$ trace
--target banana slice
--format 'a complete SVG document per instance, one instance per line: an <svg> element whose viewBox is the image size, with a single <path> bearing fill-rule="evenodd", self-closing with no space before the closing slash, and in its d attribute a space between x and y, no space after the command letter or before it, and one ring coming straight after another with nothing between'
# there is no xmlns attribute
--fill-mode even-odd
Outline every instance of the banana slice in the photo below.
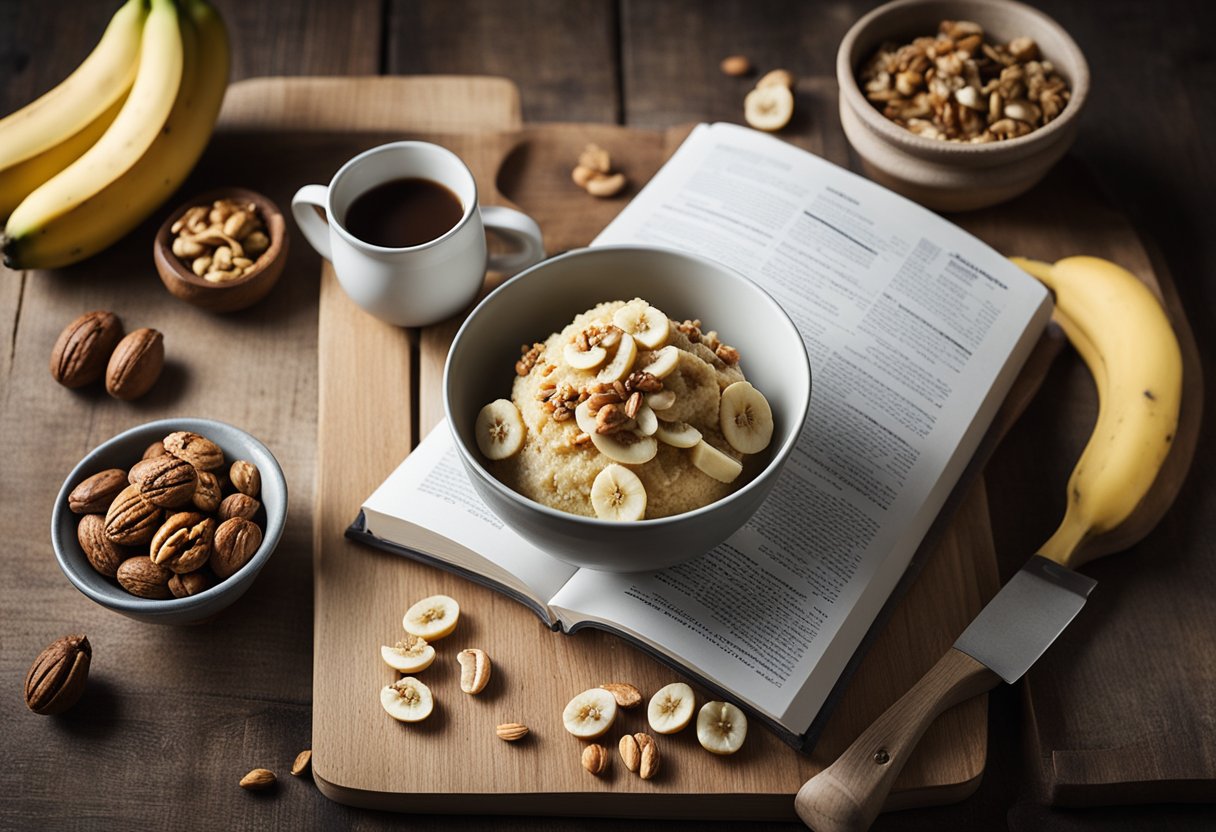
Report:
<svg viewBox="0 0 1216 832"><path fill-rule="evenodd" d="M415 673L424 670L433 663L436 653L434 648L427 643L425 639L414 636L409 636L403 641L398 641L394 647L383 645L381 649L382 658L392 669L405 673Z"/></svg>
<svg viewBox="0 0 1216 832"><path fill-rule="evenodd" d="M794 98L790 89L783 85L775 84L754 89L746 96L744 104L745 119L750 126L757 129L771 132L779 130L787 125L792 117L794 106Z"/></svg>
<svg viewBox="0 0 1216 832"><path fill-rule="evenodd" d="M671 422L659 420L655 436L659 441L677 448L692 448L702 441L702 433L694 427L686 422Z"/></svg>
<svg viewBox="0 0 1216 832"><path fill-rule="evenodd" d="M747 381L739 381L728 386L722 393L719 412L720 430L733 449L746 454L757 453L767 448L771 440L774 427L771 408L765 397Z"/></svg>
<svg viewBox="0 0 1216 832"><path fill-rule="evenodd" d="M475 426L475 436L479 449L489 460L499 460L512 456L522 448L525 434L525 426L518 408L508 399L498 399L483 407L479 413Z"/></svg>
<svg viewBox="0 0 1216 832"><path fill-rule="evenodd" d="M695 704L695 698L692 689L685 683L678 682L669 684L659 690L649 701L647 715L649 724L654 731L661 734L674 734L684 729L689 723L692 717Z"/></svg>
<svg viewBox="0 0 1216 832"><path fill-rule="evenodd" d="M651 374L660 379L665 378L678 368L680 360L680 349L673 345L669 345L651 354L647 363L640 367L640 370Z"/></svg>
<svg viewBox="0 0 1216 832"><path fill-rule="evenodd" d="M647 394L644 399L646 404L653 410L657 412L669 409L674 405L676 398L674 391L668 390L662 390L655 393Z"/></svg>
<svg viewBox="0 0 1216 832"><path fill-rule="evenodd" d="M595 433L597 424L595 415L590 412L590 407L588 401L584 401L575 408L575 420L579 430L590 435Z"/></svg>
<svg viewBox="0 0 1216 832"><path fill-rule="evenodd" d="M450 635L456 627L460 613L459 603L447 595L435 595L417 602L407 610L403 619L403 627L410 635L430 641L435 641Z"/></svg>
<svg viewBox="0 0 1216 832"><path fill-rule="evenodd" d="M609 730L617 716L617 705L612 693L601 688L591 688L577 695L569 701L562 714L563 725L570 734L583 739L589 739L601 736Z"/></svg>
<svg viewBox="0 0 1216 832"><path fill-rule="evenodd" d="M598 368L607 360L608 354L607 350L601 346L595 346L585 351L580 350L576 344L570 343L563 348L563 356L567 364L574 369L587 370Z"/></svg>
<svg viewBox="0 0 1216 832"><path fill-rule="evenodd" d="M733 754L740 749L746 738L748 725L746 717L738 707L726 702L715 701L704 704L697 715L696 731L698 740L702 747L714 754L723 755Z"/></svg>
<svg viewBox="0 0 1216 832"><path fill-rule="evenodd" d="M428 687L419 680L407 676L390 685L384 687L381 691L380 698L382 707L392 718L401 722L412 723L422 721L432 713L434 705L433 697Z"/></svg>
<svg viewBox="0 0 1216 832"><path fill-rule="evenodd" d="M658 443L654 437L640 435L630 430L622 430L612 434L601 434L594 432L588 432L592 443L600 452L615 462L630 465L639 465L648 462L657 455Z"/></svg>
<svg viewBox="0 0 1216 832"><path fill-rule="evenodd" d="M634 339L628 334L622 334L620 341L611 359L599 372L596 377L597 381L607 383L618 380L622 380L630 373L637 358L637 346Z"/></svg>
<svg viewBox="0 0 1216 832"><path fill-rule="evenodd" d="M730 483L739 476L742 471L742 464L706 442L702 438L691 450L691 460L696 467L704 473L714 479L724 483Z"/></svg>
<svg viewBox="0 0 1216 832"><path fill-rule="evenodd" d="M639 345L647 349L656 349L666 344L669 336L669 320L663 312L640 299L635 299L616 311L613 318L613 324L624 332L632 336Z"/></svg>
<svg viewBox="0 0 1216 832"><path fill-rule="evenodd" d="M658 420L654 410L644 403L639 409L636 415L637 428L638 432L644 436L652 436L656 433L658 426Z"/></svg>
<svg viewBox="0 0 1216 832"><path fill-rule="evenodd" d="M647 494L641 481L633 471L616 464L610 464L597 474L590 491L590 499L596 515L600 519L619 521L636 521L644 518L647 501Z"/></svg>

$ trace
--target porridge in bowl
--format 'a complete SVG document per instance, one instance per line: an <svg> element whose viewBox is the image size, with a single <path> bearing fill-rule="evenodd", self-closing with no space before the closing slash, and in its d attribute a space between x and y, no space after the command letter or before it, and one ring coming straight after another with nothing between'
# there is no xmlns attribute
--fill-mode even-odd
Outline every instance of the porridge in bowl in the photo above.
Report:
<svg viewBox="0 0 1216 832"><path fill-rule="evenodd" d="M495 400L480 410L475 430L478 446L495 477L514 490L539 503L572 514L625 521L667 517L705 506L727 496L739 486L745 457L767 449L773 433L773 417L767 401L743 376L738 352L693 320L677 323L642 299L604 302L580 314L561 331L522 349L510 398Z"/></svg>

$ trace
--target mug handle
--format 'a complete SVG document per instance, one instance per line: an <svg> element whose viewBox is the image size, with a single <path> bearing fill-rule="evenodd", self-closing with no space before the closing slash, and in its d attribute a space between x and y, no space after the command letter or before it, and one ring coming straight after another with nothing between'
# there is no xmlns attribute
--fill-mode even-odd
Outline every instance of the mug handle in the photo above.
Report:
<svg viewBox="0 0 1216 832"><path fill-rule="evenodd" d="M326 221L321 218L315 209L319 207L324 211L328 200L328 186L314 184L301 187L293 197L291 207L297 224L307 240L322 257L332 261L332 255L329 238L329 229Z"/></svg>
<svg viewBox="0 0 1216 832"><path fill-rule="evenodd" d="M510 275L541 261L545 256L542 233L537 223L530 217L517 210L501 206L482 206L480 210L484 226L493 230L514 241L522 250L505 254L489 254L488 259L488 270Z"/></svg>

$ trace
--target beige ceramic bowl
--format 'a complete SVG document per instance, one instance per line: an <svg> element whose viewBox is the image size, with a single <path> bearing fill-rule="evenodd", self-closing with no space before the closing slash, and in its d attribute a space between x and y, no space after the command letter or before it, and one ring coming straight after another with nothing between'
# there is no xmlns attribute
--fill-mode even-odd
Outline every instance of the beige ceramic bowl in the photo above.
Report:
<svg viewBox="0 0 1216 832"><path fill-rule="evenodd" d="M841 123L849 140L861 158L868 177L934 210L957 211L976 209L1006 201L1030 189L1063 156L1073 141L1089 88L1089 70L1082 52L1064 29L1040 11L1010 0L896 0L866 14L848 31L839 48L837 59ZM1071 100L1055 120L1025 136L988 144L963 144L921 137L890 121L865 98L856 80L856 72L884 42L907 43L918 36L934 36L942 19L975 21L984 28L986 36L1004 44L1021 35L1035 39L1044 58L1050 60L1071 89Z"/></svg>

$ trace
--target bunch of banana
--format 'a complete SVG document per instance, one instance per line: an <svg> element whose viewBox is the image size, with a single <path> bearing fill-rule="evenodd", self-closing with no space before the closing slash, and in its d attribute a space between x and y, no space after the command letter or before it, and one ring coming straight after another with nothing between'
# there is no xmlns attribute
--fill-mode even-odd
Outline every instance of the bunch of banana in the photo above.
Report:
<svg viewBox="0 0 1216 832"><path fill-rule="evenodd" d="M1095 257L1077 256L1060 260L1053 264L1013 257L1013 262L1043 282L1055 295L1056 308L1053 316L1092 372L1099 397L1099 414L1092 435L1069 480L1066 516L1056 532L1040 549L1040 554L1075 568L1087 559L1082 543L1117 527L1130 516L1147 493L1168 454L1178 423L1182 394L1182 359L1178 339L1158 299L1133 275L1117 265Z"/></svg>
<svg viewBox="0 0 1216 832"><path fill-rule="evenodd" d="M219 15L205 0L153 0L146 12L142 0L129 0L114 17L94 52L63 84L0 123L0 215L9 212L2 243L6 264L15 269L54 268L74 263L99 252L132 230L176 190L199 158L211 134L227 83L229 63L228 35Z"/></svg>

